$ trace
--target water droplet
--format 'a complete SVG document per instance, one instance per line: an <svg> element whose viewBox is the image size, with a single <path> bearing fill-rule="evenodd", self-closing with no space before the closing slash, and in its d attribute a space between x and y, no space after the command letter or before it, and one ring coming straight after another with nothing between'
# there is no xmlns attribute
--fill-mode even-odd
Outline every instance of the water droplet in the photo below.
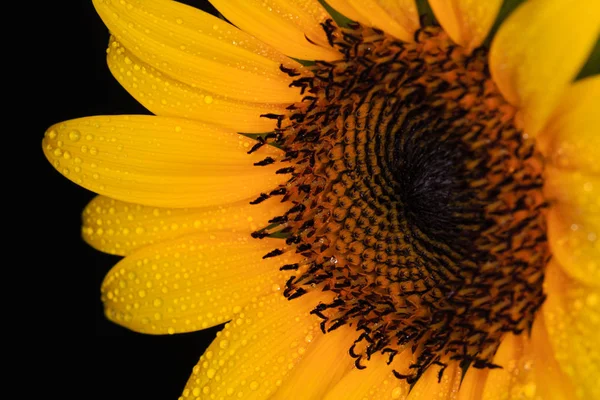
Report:
<svg viewBox="0 0 600 400"><path fill-rule="evenodd" d="M204 97L204 102L207 104L211 104L213 101L213 97L208 95Z"/></svg>
<svg viewBox="0 0 600 400"><path fill-rule="evenodd" d="M78 141L81 137L81 135L79 131L77 130L73 130L69 132L69 139L74 142Z"/></svg>
<svg viewBox="0 0 600 400"><path fill-rule="evenodd" d="M312 333L310 333L305 337L305 341L308 343L311 343L313 339L314 338Z"/></svg>

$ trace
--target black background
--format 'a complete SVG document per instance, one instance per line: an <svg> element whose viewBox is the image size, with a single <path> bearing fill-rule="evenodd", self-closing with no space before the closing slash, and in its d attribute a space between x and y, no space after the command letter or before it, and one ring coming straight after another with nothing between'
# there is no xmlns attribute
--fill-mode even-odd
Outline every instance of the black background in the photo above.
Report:
<svg viewBox="0 0 600 400"><path fill-rule="evenodd" d="M25 88L26 104L17 104L18 112L25 106L27 133L26 154L32 156L35 173L27 206L37 211L28 217L36 220L32 241L36 248L30 256L39 268L38 282L46 287L39 309L34 317L35 330L28 332L38 338L50 356L50 364L64 381L57 385L64 398L71 398L150 399L177 399L193 367L220 327L188 334L168 336L140 335L109 322L103 314L99 290L103 277L120 258L101 253L86 245L80 237L81 211L95 195L63 177L46 161L41 149L41 140L47 127L59 121L93 115L120 114L149 114L112 77L106 65L105 54L109 36L108 31L94 10L91 0L35 2L34 18L29 25L34 40L18 44L26 47L30 62L17 73L28 83ZM205 0L188 0L183 2L215 13ZM85 380L71 386L70 382L83 376ZM27 235L31 238L30 223L26 222ZM79 389L83 384L87 391L78 395ZM66 358L70 366L63 367Z"/></svg>

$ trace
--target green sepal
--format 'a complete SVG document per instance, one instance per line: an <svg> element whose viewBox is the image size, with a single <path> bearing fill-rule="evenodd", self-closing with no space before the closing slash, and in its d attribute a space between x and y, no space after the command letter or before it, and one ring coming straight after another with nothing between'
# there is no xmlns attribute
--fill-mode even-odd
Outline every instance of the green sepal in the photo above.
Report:
<svg viewBox="0 0 600 400"><path fill-rule="evenodd" d="M353 21L340 13L332 7L324 0L318 0L319 2L325 9L329 14L336 24L340 27L347 28Z"/></svg>
<svg viewBox="0 0 600 400"><path fill-rule="evenodd" d="M575 80L580 80L590 76L600 74L600 37L596 42L596 43L586 63L582 68Z"/></svg>

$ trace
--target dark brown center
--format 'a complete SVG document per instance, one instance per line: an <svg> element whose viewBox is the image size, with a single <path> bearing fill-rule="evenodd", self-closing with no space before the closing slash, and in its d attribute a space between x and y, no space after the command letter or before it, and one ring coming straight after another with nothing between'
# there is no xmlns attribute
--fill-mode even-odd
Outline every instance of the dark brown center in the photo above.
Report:
<svg viewBox="0 0 600 400"><path fill-rule="evenodd" d="M408 347L415 355L416 363L395 370L397 376L413 383L433 364L443 367L456 360L463 369L493 367L492 359L506 332L520 333L531 327L535 314L544 299L542 287L545 266L550 256L545 235L545 203L541 192L543 162L533 145L514 124L515 109L504 101L488 73L486 51L479 49L470 55L454 44L440 28L428 27L416 32L414 44L399 41L375 29L358 27L341 30L329 23L324 25L332 43L345 57L333 63L317 62L312 68L315 77L297 79L292 83L306 94L302 102L290 106L287 116L266 116L279 119L279 129L264 140L280 146L286 153L285 160L265 160L290 162L280 171L293 173L289 182L255 201L278 195L291 204L288 213L272 220L269 227L254 233L254 237L283 236L287 245L268 254L268 258L289 250L303 254L302 263L282 266L297 273L286 283L285 295L291 300L309 291L333 291L335 300L317 305L313 312L323 319L322 328L325 333L346 324L356 329L356 343L350 351L360 369L362 360L377 352L388 353L390 359Z"/></svg>

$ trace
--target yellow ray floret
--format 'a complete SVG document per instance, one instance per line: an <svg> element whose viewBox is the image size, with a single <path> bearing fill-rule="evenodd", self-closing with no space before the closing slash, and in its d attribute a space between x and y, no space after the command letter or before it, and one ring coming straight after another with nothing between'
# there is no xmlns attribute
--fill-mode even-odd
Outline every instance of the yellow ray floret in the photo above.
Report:
<svg viewBox="0 0 600 400"><path fill-rule="evenodd" d="M246 154L256 141L229 131L188 120L153 116L97 116L63 122L49 128L43 141L43 149L46 156L59 172L76 183L94 192L124 201L162 207L199 207L236 202L270 190L287 179L286 175L276 175L275 171L282 166L275 164L263 167L253 167L253 163L260 161L269 156L276 157L281 151L267 145L250 155Z"/></svg>
<svg viewBox="0 0 600 400"><path fill-rule="evenodd" d="M545 172L545 182L544 192L547 199L553 202L558 202L570 205L577 214L587 217L591 217L600 215L600 175L594 175L576 170L567 170L561 169L548 165Z"/></svg>
<svg viewBox="0 0 600 400"><path fill-rule="evenodd" d="M406 41L414 41L413 35L420 25L418 11L414 0L330 0L328 2L332 7L345 16L364 25L376 27L383 30L387 33L400 39Z"/></svg>
<svg viewBox="0 0 600 400"><path fill-rule="evenodd" d="M103 21L117 40L139 59L175 79L192 86L240 100L254 102L290 102L295 100L296 92L288 89L289 77L279 69L281 63L290 68L300 69L300 65L263 43L220 19L175 1L159 0L95 0L94 4Z"/></svg>
<svg viewBox="0 0 600 400"><path fill-rule="evenodd" d="M317 0L210 0L217 10L236 26L291 57L304 60L333 60L341 58L341 54L332 49L328 43L325 33L320 24L330 17Z"/></svg>
<svg viewBox="0 0 600 400"><path fill-rule="evenodd" d="M451 399L453 394L457 393L460 387L461 377L461 370L457 363L452 363L445 370L440 382L438 384L438 374L439 370L436 368L429 368L417 382L407 397L408 400Z"/></svg>
<svg viewBox="0 0 600 400"><path fill-rule="evenodd" d="M214 394L217 398L229 396L233 398L256 399L265 399L273 394L307 352L316 337L322 335L319 329L319 319L308 312L319 302L320 295L309 294L290 302L279 293L269 296L255 299L228 323L209 347L194 369L183 392L183 399L188 400L195 399L202 395Z"/></svg>
<svg viewBox="0 0 600 400"><path fill-rule="evenodd" d="M597 381L600 374L600 320L600 288L585 285L571 279L563 273L560 267L551 261L546 273L546 285L549 296L543 307L543 314L546 322L548 335L556 358L561 369L568 378L562 381L571 380L576 389L577 398L586 399L600 399L600 386Z"/></svg>
<svg viewBox="0 0 600 400"><path fill-rule="evenodd" d="M540 398L557 400L562 399L572 398L573 388L558 369L558 365L554 359L548 342L543 319L538 316L534 324L531 339L525 335L515 335L511 333L507 333L494 359L494 363L503 367L489 370L482 397L483 400L528 399Z"/></svg>
<svg viewBox="0 0 600 400"><path fill-rule="evenodd" d="M600 124L600 114L597 110L599 105L600 95L600 76L596 75L579 81L568 87L558 106L554 111L546 126L539 136L537 143L541 152L545 155L547 160L554 166L562 169L577 170L595 175L600 175L600 135L598 131Z"/></svg>
<svg viewBox="0 0 600 400"><path fill-rule="evenodd" d="M240 132L249 133L260 133L272 131L276 126L276 120L260 117L260 115L271 113L276 114L284 114L287 104L276 104L258 103L238 100L219 93L214 93L176 80L139 59L112 37L107 53L107 60L110 71L120 84L139 102L156 115L178 117L197 120L215 124Z"/></svg>
<svg viewBox="0 0 600 400"><path fill-rule="evenodd" d="M462 379L460 392L458 393L457 400L479 400L483 397L483 392L489 371L489 369L483 369L469 368Z"/></svg>
<svg viewBox="0 0 600 400"><path fill-rule="evenodd" d="M600 2L561 0L531 0L518 7L503 24L493 40L490 52L490 68L491 74L503 95L509 102L521 109L525 132L534 137L545 124L550 114L558 104L564 92L586 61L598 37L600 30Z"/></svg>
<svg viewBox="0 0 600 400"><path fill-rule="evenodd" d="M129 256L114 266L107 276L102 286L102 296L108 318L135 331L153 334L188 332L207 328L228 321L241 311L244 306L254 298L279 292L289 273L278 271L282 262L293 263L297 258L293 254L286 257L265 259L261 258L281 242L273 239L254 240L247 234L221 233L198 233L142 249Z"/></svg>
<svg viewBox="0 0 600 400"><path fill-rule="evenodd" d="M429 3L436 17L444 29L456 43L466 48L470 51L479 46L485 39L496 18L503 0L429 0Z"/></svg>
<svg viewBox="0 0 600 400"><path fill-rule="evenodd" d="M355 339L354 330L345 326L324 335L320 334L310 341L315 343L310 346L305 356L293 370L274 396L272 400L286 400L294 398L305 399L322 399L345 375L355 368L353 360L347 353Z"/></svg>
<svg viewBox="0 0 600 400"><path fill-rule="evenodd" d="M404 400L409 392L409 386L406 381L397 379L392 372L392 367L387 364L388 357L376 352L371 358L372 359L364 362L367 368L360 370L355 368L348 372L327 394L323 400L336 400L340 399L349 400L362 400L366 398L370 400ZM407 350L395 356L395 361L401 364L408 364L412 356L411 351Z"/></svg>
<svg viewBox="0 0 600 400"><path fill-rule="evenodd" d="M83 213L82 236L87 243L101 251L117 255L127 255L140 248L183 236L198 233L231 232L249 235L253 232L268 225L269 220L286 212L290 205L274 200L268 200L256 205L249 204L253 198L243 200L239 202L200 208L170 208L152 207L124 202L103 196L97 196L86 207Z"/></svg>
<svg viewBox="0 0 600 400"><path fill-rule="evenodd" d="M592 215L581 214L569 205L555 205L548 215L548 238L554 257L563 268L568 275L584 283L595 286L600 288L600 214Z"/></svg>
<svg viewBox="0 0 600 400"><path fill-rule="evenodd" d="M503 368L489 371L483 394L483 400L499 400L512 397L510 394L514 387L526 394L532 391L526 384L533 385L529 369L525 366L529 359L523 356L525 345L522 337L510 333L505 336L494 358L494 363L498 365L506 365L510 363L510 368ZM514 371L521 372L515 374Z"/></svg>

